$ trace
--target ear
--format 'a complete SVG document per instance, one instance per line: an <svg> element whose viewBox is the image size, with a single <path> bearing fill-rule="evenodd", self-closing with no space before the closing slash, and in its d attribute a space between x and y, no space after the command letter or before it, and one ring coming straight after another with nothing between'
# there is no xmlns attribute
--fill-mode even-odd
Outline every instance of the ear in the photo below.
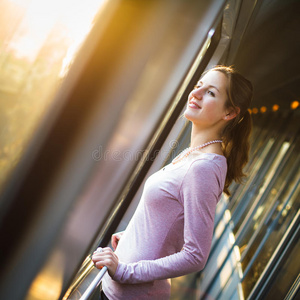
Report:
<svg viewBox="0 0 300 300"><path fill-rule="evenodd" d="M231 107L226 110L226 115L222 118L227 121L234 119L240 112L240 108L238 107Z"/></svg>

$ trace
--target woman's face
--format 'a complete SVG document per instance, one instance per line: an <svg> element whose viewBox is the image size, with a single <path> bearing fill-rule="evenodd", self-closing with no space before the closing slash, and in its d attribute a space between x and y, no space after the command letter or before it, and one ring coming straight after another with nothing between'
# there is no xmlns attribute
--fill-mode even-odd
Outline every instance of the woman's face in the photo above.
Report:
<svg viewBox="0 0 300 300"><path fill-rule="evenodd" d="M196 125L204 127L211 127L220 122L224 123L224 120L226 120L226 115L228 115L228 110L225 105L227 98L227 88L228 80L226 76L222 72L212 70L207 73L200 79L195 88L189 95L188 100L187 107L184 113L185 117Z"/></svg>

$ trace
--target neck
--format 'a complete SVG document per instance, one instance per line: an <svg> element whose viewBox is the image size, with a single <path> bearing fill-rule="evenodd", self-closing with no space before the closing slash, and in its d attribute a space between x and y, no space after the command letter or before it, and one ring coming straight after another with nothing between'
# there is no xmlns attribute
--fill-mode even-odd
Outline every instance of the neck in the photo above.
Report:
<svg viewBox="0 0 300 300"><path fill-rule="evenodd" d="M204 129L199 130L196 126L193 125L192 127L191 136L191 143L190 147L193 148L213 140L221 139L221 134L218 133L210 128Z"/></svg>

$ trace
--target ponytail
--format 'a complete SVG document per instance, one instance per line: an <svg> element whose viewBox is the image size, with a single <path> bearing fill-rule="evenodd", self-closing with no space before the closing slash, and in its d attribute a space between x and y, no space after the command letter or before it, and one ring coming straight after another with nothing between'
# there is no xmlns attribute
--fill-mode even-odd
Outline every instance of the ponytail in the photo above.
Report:
<svg viewBox="0 0 300 300"><path fill-rule="evenodd" d="M232 123L228 124L223 133L223 151L225 156L227 160L227 166L228 166L224 189L224 193L226 193L229 197L230 195L229 187L233 180L241 184L243 176L246 176L243 169L247 163L249 158L250 142L250 136L252 127L252 123L251 116L248 110L247 110L243 117L238 121L234 119Z"/></svg>
<svg viewBox="0 0 300 300"><path fill-rule="evenodd" d="M252 126L251 116L248 110L252 99L253 91L252 83L231 67L225 66L217 66L210 70L218 71L224 74L228 79L226 108L232 108L238 113L236 117L228 122L222 133L222 138L223 142L222 145L224 154L227 160L227 174L223 192L230 196L229 187L233 180L241 184L242 179L245 175L243 169L248 162L250 145L250 137Z"/></svg>

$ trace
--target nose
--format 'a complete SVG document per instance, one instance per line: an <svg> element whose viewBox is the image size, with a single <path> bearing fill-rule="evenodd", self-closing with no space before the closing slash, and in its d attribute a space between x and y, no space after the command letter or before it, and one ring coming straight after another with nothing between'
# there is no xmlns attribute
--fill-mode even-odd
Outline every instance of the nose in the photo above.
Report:
<svg viewBox="0 0 300 300"><path fill-rule="evenodd" d="M195 88L191 93L191 95L195 98L200 100L202 97L204 93L204 91L203 87L197 87L199 88Z"/></svg>

